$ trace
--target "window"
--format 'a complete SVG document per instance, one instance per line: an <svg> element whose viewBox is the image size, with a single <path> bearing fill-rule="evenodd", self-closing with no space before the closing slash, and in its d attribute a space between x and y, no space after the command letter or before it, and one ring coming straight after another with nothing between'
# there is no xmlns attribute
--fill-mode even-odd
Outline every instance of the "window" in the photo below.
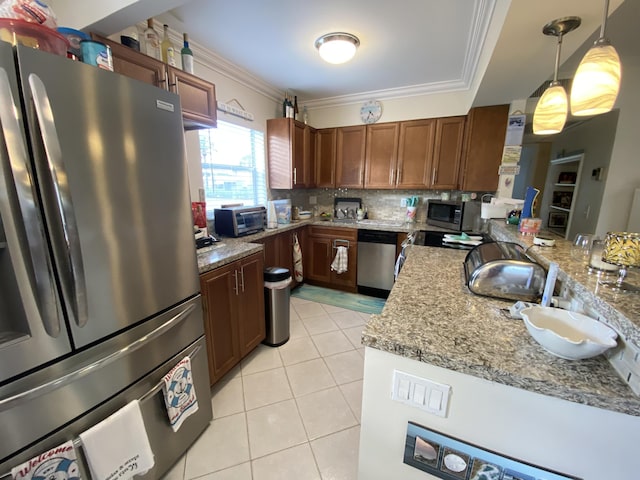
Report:
<svg viewBox="0 0 640 480"><path fill-rule="evenodd" d="M218 127L214 129L199 130L199 137L203 178L207 211L207 217L212 218L213 209L228 204L238 204L251 205L266 204L267 196L264 153L264 136L262 132L218 120Z"/></svg>

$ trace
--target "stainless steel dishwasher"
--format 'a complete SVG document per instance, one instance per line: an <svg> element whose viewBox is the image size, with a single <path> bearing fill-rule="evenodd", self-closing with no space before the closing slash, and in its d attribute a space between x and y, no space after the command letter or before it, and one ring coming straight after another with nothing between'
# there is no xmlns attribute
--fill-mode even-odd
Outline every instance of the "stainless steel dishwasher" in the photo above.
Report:
<svg viewBox="0 0 640 480"><path fill-rule="evenodd" d="M396 250L397 234L393 232L358 229L357 281L358 293L383 298L387 298L394 282L394 272L396 257Z"/></svg>

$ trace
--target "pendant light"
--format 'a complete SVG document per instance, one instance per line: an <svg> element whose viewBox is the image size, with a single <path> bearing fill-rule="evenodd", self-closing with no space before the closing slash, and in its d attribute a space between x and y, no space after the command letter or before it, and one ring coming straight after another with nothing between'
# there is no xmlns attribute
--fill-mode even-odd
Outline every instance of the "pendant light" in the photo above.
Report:
<svg viewBox="0 0 640 480"><path fill-rule="evenodd" d="M605 0L604 14L600 32L600 36L583 58L577 69L573 82L571 92L571 114L578 116L595 115L608 112L613 108L619 91L621 75L621 66L619 57L615 49L607 38L605 38L606 24L608 14L609 0Z"/></svg>
<svg viewBox="0 0 640 480"><path fill-rule="evenodd" d="M315 46L319 52L320 57L330 64L342 64L352 59L360 43L359 39L354 35L342 32L336 32L323 35L315 41Z"/></svg>
<svg viewBox="0 0 640 480"><path fill-rule="evenodd" d="M579 17L572 16L557 19L545 25L542 30L545 35L554 36L558 38L553 81L552 81L539 100L534 113L533 122L533 134L546 135L558 133L563 129L566 121L568 110L568 101L566 92L564 88L557 79L560 60L562 40L565 33L570 32L579 26L581 22Z"/></svg>

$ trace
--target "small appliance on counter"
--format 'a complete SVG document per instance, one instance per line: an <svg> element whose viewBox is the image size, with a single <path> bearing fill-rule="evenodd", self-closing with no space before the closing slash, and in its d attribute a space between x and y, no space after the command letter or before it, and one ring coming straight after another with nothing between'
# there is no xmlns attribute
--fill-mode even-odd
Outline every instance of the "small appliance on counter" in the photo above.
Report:
<svg viewBox="0 0 640 480"><path fill-rule="evenodd" d="M214 210L214 224L215 230L218 234L233 237L237 237L259 232L264 230L267 224L266 217L266 208L263 206L257 206L251 207L240 206L236 207L221 208Z"/></svg>
<svg viewBox="0 0 640 480"><path fill-rule="evenodd" d="M481 201L447 201L436 199L430 199L427 203L427 224L457 231L470 231L479 229L481 210Z"/></svg>
<svg viewBox="0 0 640 480"><path fill-rule="evenodd" d="M207 229L205 228L202 229L194 226L194 235L196 247L198 249L213 245L215 243L219 242L219 239L214 236L207 233Z"/></svg>
<svg viewBox="0 0 640 480"><path fill-rule="evenodd" d="M465 280L470 291L478 295L512 300L537 301L542 295L545 283L546 273L543 267L528 257L520 245L508 242L488 242L474 247L467 255L464 261Z"/></svg>

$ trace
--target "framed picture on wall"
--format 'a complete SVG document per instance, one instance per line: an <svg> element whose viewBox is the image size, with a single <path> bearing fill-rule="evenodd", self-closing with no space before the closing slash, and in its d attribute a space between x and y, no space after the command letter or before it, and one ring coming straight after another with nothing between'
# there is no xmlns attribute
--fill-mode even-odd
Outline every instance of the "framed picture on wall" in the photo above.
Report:
<svg viewBox="0 0 640 480"><path fill-rule="evenodd" d="M564 212L550 212L548 220L548 227L553 228L566 228L568 218L568 214Z"/></svg>
<svg viewBox="0 0 640 480"><path fill-rule="evenodd" d="M569 191L554 191L552 197L552 205L559 207L570 209L571 207L573 192Z"/></svg>

